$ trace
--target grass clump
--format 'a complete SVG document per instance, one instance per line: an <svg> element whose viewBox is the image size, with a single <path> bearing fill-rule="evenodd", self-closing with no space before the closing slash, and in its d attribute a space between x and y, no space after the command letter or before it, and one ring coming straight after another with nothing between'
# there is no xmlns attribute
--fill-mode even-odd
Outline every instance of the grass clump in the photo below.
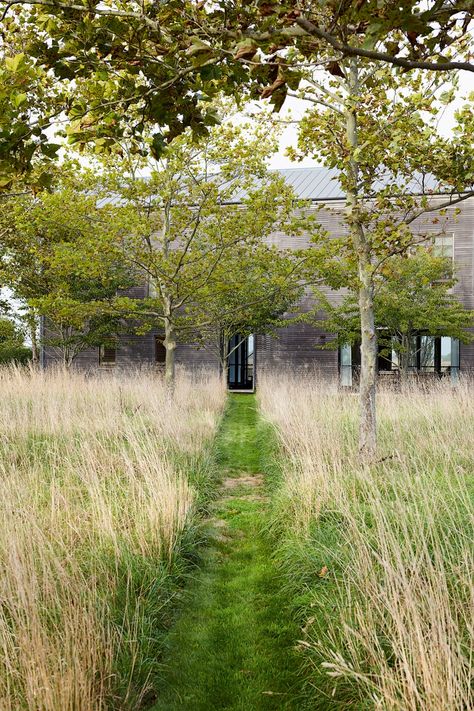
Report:
<svg viewBox="0 0 474 711"><path fill-rule="evenodd" d="M13 369L0 371L0 562L0 703L2 711L106 711L144 708L154 700L161 675L163 639L173 613L173 605L196 540L196 514L215 487L210 447L226 397L217 379L193 383L184 376L180 378L172 402L160 380L145 376L90 378L77 374L27 372Z"/></svg>
<svg viewBox="0 0 474 711"><path fill-rule="evenodd" d="M471 678L473 649L472 622L474 551L472 544L474 512L472 465L474 437L474 401L472 384L465 382L455 389L445 383L434 384L431 389L414 387L402 393L381 390L378 399L381 439L381 461L369 468L357 464L355 424L357 416L357 400L352 394L339 391L333 386L301 380L260 381L260 401L263 414L278 429L281 477L274 496L272 524L278 539L278 556L301 621L300 651L308 676L307 695L313 709L380 709L394 711L461 711L474 708Z"/></svg>

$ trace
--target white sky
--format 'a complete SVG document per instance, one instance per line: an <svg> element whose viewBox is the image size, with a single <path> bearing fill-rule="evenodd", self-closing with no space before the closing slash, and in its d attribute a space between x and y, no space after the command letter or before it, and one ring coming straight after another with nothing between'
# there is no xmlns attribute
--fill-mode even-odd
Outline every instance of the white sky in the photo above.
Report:
<svg viewBox="0 0 474 711"><path fill-rule="evenodd" d="M296 139L297 129L295 125L289 125L284 131L282 136L280 149L278 153L273 156L270 164L272 168L310 167L318 165L317 161L307 158L300 162L292 162L285 154L286 148L296 144ZM454 124L454 111L465 102L458 98L450 107L446 109L444 115L441 117L439 126L441 134L448 136ZM306 102L292 98L288 98L285 102L282 112L282 116L284 116L284 109L291 110L293 120L301 117L305 109L310 105ZM458 93L459 96L465 96L474 91L474 73L465 71L460 73L460 83Z"/></svg>

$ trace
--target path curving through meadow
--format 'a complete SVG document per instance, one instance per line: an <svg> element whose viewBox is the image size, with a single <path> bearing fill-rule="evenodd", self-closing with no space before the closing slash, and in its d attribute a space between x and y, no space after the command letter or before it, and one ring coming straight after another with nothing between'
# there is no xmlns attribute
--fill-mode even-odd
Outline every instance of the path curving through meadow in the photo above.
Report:
<svg viewBox="0 0 474 711"><path fill-rule="evenodd" d="M217 454L222 478L219 496L214 503L207 525L208 541L202 553L202 560L188 589L179 618L170 633L165 664L165 682L160 698L153 711L278 711L298 709L299 681L296 673L297 663L294 645L298 635L298 629L291 617L280 579L272 558L271 543L265 531L268 504L262 467L265 430L259 427L255 396L244 394L229 395L229 403L217 440Z"/></svg>

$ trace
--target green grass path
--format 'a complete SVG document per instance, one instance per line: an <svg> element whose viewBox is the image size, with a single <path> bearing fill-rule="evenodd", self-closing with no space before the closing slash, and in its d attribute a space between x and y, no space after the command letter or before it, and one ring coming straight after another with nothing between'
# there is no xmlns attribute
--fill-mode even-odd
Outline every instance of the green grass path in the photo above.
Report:
<svg viewBox="0 0 474 711"><path fill-rule="evenodd" d="M277 573L273 565L270 542L264 534L266 503L261 475L262 453L265 449L265 429L259 426L254 395L230 395L230 401L217 441L218 460L222 474L221 495L215 503L209 524L209 541L203 553L201 563L188 590L180 616L170 634L165 663L165 684L155 711L261 711L297 709L298 680L295 673L296 663L292 649L299 632L288 614L288 604L281 590Z"/></svg>

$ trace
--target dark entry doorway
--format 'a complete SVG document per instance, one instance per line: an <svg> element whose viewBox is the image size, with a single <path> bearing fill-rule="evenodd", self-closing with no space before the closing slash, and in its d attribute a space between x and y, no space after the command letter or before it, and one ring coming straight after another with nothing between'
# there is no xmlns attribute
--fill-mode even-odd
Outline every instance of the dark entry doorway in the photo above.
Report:
<svg viewBox="0 0 474 711"><path fill-rule="evenodd" d="M229 354L228 363L228 388L231 390L248 390L252 391L254 389L255 367L254 335L243 337L239 335L235 335L230 339L228 349Z"/></svg>

